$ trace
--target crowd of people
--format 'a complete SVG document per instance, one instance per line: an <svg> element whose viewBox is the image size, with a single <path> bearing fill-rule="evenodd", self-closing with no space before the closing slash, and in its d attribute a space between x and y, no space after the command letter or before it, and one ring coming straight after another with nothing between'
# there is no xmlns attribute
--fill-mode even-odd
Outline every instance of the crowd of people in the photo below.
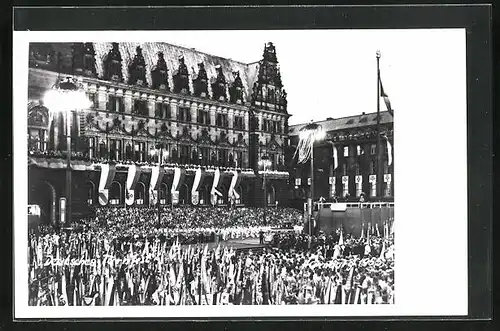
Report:
<svg viewBox="0 0 500 331"><path fill-rule="evenodd" d="M180 207L172 208L164 207L159 214L157 208L137 207L107 207L105 208L96 208L94 216L79 220L73 224L73 228L92 234L97 237L118 238L132 238L141 239L158 237L170 245L177 240L182 244L194 244L237 239L257 238L263 232L267 232L273 228L280 228L286 225L296 226L303 224L302 213L294 208L240 208L208 207ZM41 234L50 234L52 228L46 227Z"/></svg>
<svg viewBox="0 0 500 331"><path fill-rule="evenodd" d="M392 231L365 233L356 238L342 232L312 236L292 231L279 232L271 246L257 250L236 250L224 244L209 245L196 240L197 245L182 245L201 231L244 236L258 235L263 226L263 211L258 209L176 208L170 215L165 211L160 227L155 226L155 209L137 209L101 208L93 219L82 220L82 230L56 233L45 228L38 234L31 234L29 244L29 276L30 282L29 305L69 305L73 306L96 305L271 305L294 304L377 304L394 303L394 239ZM289 222L296 224L301 222L296 211L285 209L267 210L267 228L276 227ZM221 235L222 240L232 239Z"/></svg>

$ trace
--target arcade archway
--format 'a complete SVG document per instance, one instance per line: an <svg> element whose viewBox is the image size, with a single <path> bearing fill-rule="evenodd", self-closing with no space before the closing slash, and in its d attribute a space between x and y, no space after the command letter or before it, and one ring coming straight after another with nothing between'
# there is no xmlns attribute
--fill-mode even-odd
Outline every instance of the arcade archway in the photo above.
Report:
<svg viewBox="0 0 500 331"><path fill-rule="evenodd" d="M120 183L116 181L113 181L110 186L109 193L109 203L112 205L117 205L122 204L122 187Z"/></svg>
<svg viewBox="0 0 500 331"><path fill-rule="evenodd" d="M28 193L28 204L32 204L40 206L40 223L45 224L56 224L56 213L57 200L56 191L54 187L50 182L46 181L41 181L32 185Z"/></svg>

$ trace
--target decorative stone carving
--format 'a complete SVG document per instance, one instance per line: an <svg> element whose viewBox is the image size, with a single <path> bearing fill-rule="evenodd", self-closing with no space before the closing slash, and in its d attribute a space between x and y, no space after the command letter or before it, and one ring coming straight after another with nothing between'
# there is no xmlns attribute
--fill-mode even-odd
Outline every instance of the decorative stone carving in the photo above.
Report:
<svg viewBox="0 0 500 331"><path fill-rule="evenodd" d="M166 62L164 58L163 52L158 52L158 58L156 66L154 66L151 72L152 82L152 89L165 90L169 91L168 78L168 70Z"/></svg>
<svg viewBox="0 0 500 331"><path fill-rule="evenodd" d="M226 87L227 83L225 78L223 74L222 67L218 65L216 66L217 76L215 80L212 84L212 88L213 98L215 100L221 101L225 101L227 98Z"/></svg>
<svg viewBox="0 0 500 331"><path fill-rule="evenodd" d="M239 104L243 102L243 91L244 87L241 79L239 71L235 71L237 72L233 72L234 77L235 77L229 91L230 95L230 102Z"/></svg>
<svg viewBox="0 0 500 331"><path fill-rule="evenodd" d="M104 79L114 81L123 82L122 63L122 59L118 43L114 42L112 44L112 48L107 55L104 60Z"/></svg>
<svg viewBox="0 0 500 331"><path fill-rule="evenodd" d="M189 86L188 77L189 75L187 67L183 56L182 55L179 59L179 66L176 72L173 76L174 86L174 92L176 93L180 93L189 94Z"/></svg>
<svg viewBox="0 0 500 331"><path fill-rule="evenodd" d="M197 138L197 143L201 145L214 145L214 143L210 137L209 133L207 129L203 129L201 133L201 136Z"/></svg>
<svg viewBox="0 0 500 331"><path fill-rule="evenodd" d="M146 65L144 57L142 53L142 50L140 46L137 46L135 55L133 60L128 67L129 71L129 77L128 84L131 85L148 86L146 79Z"/></svg>
<svg viewBox="0 0 500 331"><path fill-rule="evenodd" d="M48 127L49 121L49 113L48 108L44 107L42 103L39 103L41 104L35 106L28 109L28 126L43 127L45 128Z"/></svg>
<svg viewBox="0 0 500 331"><path fill-rule="evenodd" d="M74 74L77 74L89 77L97 77L96 65L95 56L95 51L92 43L88 42L86 43L74 43L73 46L72 65Z"/></svg>
<svg viewBox="0 0 500 331"><path fill-rule="evenodd" d="M198 97L207 97L208 95L208 78L204 64L202 62L198 64L198 74L196 78L197 79L193 79L194 95Z"/></svg>

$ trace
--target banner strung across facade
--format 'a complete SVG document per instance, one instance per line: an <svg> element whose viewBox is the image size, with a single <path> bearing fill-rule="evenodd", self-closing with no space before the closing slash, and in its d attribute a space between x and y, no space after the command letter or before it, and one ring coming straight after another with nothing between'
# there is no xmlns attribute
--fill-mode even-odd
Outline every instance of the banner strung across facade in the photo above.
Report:
<svg viewBox="0 0 500 331"><path fill-rule="evenodd" d="M109 196L109 189L114 178L116 170L115 164L100 164L101 170L99 186L99 204L104 206L108 204Z"/></svg>

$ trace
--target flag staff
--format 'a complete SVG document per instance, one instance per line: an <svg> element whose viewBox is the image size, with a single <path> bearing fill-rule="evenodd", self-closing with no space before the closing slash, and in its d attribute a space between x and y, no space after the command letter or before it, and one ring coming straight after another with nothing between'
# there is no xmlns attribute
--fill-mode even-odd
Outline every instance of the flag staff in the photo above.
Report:
<svg viewBox="0 0 500 331"><path fill-rule="evenodd" d="M382 169L382 160L381 141L380 136L381 132L380 123L380 74L379 65L381 54L379 50L376 51L377 65L377 126L376 130L377 134L376 140L377 148L377 163L376 186L376 194L380 201L382 195L382 182L383 178Z"/></svg>

